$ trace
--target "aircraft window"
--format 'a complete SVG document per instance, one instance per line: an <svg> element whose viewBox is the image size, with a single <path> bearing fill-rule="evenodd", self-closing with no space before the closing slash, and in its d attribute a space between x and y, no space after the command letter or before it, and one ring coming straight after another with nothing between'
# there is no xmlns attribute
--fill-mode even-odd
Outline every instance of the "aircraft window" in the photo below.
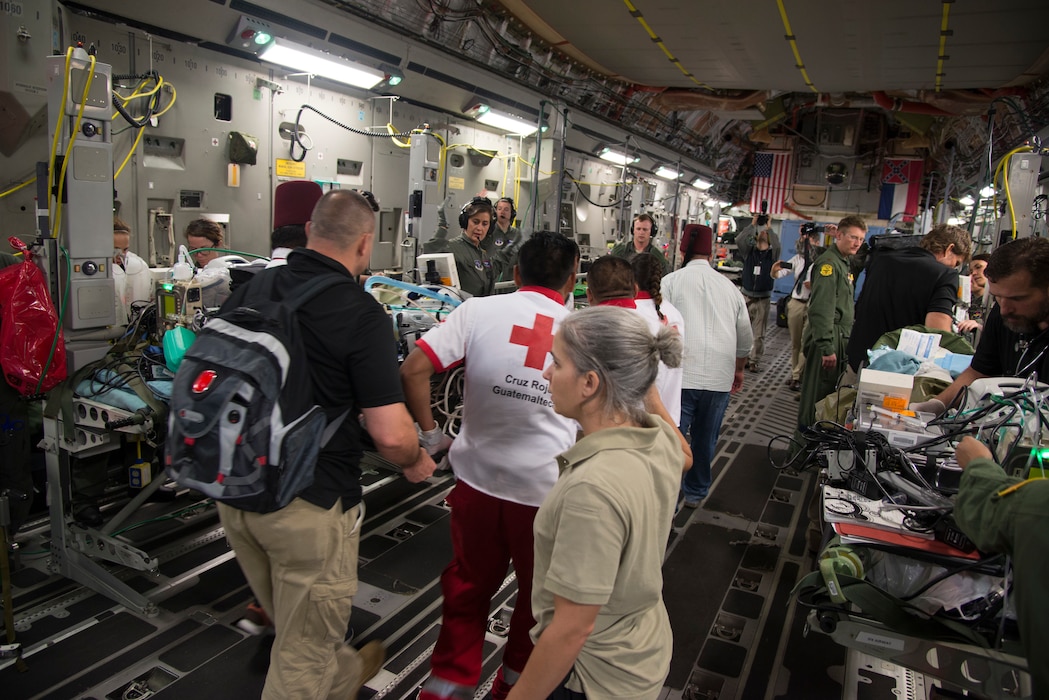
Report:
<svg viewBox="0 0 1049 700"><path fill-rule="evenodd" d="M214 116L216 120L228 122L232 120L232 96L220 93L215 93L214 98Z"/></svg>

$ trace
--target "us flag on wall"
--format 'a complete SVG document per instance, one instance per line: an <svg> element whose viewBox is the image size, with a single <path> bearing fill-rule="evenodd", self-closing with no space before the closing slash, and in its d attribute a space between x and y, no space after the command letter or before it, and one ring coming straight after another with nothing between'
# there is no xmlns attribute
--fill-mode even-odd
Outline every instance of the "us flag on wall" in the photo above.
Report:
<svg viewBox="0 0 1049 700"><path fill-rule="evenodd" d="M752 213L759 213L762 200L768 200L768 213L773 215L782 213L784 204L792 185L792 153L788 151L768 151L756 153L751 188L750 209Z"/></svg>

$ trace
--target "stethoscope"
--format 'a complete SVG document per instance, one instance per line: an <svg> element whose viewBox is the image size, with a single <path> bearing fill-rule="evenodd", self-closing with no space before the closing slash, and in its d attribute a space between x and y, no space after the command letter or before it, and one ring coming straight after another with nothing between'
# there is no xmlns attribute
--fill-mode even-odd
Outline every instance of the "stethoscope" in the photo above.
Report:
<svg viewBox="0 0 1049 700"><path fill-rule="evenodd" d="M1033 344L1037 343L1049 330L1047 328L1030 340L1018 340L1016 346L1017 350L1022 351L1016 367L1016 371L1014 376L1021 377L1027 375L1038 362L1042 359L1045 354L1047 349L1047 345L1043 343L1037 354L1030 361L1025 364L1028 352Z"/></svg>

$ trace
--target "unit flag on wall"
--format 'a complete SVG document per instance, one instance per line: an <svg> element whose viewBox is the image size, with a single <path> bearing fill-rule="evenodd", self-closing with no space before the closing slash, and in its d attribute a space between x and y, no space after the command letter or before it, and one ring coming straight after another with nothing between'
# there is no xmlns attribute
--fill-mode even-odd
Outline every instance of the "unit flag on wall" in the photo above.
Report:
<svg viewBox="0 0 1049 700"><path fill-rule="evenodd" d="M919 159L888 159L884 162L881 183L881 194L877 218L887 220L902 214L906 218L917 215L923 172L923 161Z"/></svg>
<svg viewBox="0 0 1049 700"><path fill-rule="evenodd" d="M776 215L782 213L784 203L791 188L793 177L792 153L788 151L764 151L755 154L754 168L751 187L750 211L755 214L759 213L762 200L768 200L768 214Z"/></svg>

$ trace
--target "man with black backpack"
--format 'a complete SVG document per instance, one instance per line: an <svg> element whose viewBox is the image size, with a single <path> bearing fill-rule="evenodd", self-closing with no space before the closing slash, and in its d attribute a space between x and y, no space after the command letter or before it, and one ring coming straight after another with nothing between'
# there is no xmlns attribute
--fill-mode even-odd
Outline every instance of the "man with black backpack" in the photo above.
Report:
<svg viewBox="0 0 1049 700"><path fill-rule="evenodd" d="M314 402L322 408L331 425L337 426L317 454L312 482L286 505L270 512L257 512L219 501L220 520L253 592L274 622L276 635L262 698L355 698L364 682L380 670L385 654L381 641L370 642L359 651L344 642L357 585L358 545L363 514L360 461L363 453L361 415L381 457L403 467L406 478L415 483L427 479L436 467L431 457L420 447L416 429L405 407L390 322L382 307L353 280L367 268L373 245L376 217L368 200L354 192L339 189L321 197L307 226L308 245L289 253L287 265L262 271L228 299L217 318L233 321L235 312L263 308L294 298L301 303L293 312L301 338ZM304 287L323 277L336 280L313 299L299 300Z"/></svg>

